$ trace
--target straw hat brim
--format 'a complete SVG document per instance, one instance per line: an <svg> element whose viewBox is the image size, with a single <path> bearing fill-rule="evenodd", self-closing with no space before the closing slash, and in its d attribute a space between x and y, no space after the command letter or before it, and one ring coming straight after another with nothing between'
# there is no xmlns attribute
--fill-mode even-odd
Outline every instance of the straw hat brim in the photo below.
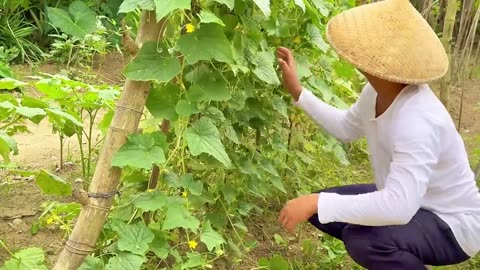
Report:
<svg viewBox="0 0 480 270"><path fill-rule="evenodd" d="M328 22L326 35L329 42L338 55L362 71L379 78L398 83L413 84L427 83L441 78L448 72L449 60L442 43L428 23L408 0L387 0L352 8L337 15Z"/></svg>

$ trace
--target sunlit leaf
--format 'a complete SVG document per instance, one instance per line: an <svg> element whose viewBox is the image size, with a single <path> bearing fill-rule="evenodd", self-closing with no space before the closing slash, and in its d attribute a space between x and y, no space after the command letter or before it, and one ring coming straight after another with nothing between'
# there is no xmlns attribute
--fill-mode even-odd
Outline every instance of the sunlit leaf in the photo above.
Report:
<svg viewBox="0 0 480 270"><path fill-rule="evenodd" d="M191 0L154 0L155 5L156 9L156 18L158 22L170 13L176 10L182 9L186 9L189 10L191 5Z"/></svg>
<svg viewBox="0 0 480 270"><path fill-rule="evenodd" d="M260 9L266 17L270 17L271 13L270 2L270 0L253 0L255 3Z"/></svg>
<svg viewBox="0 0 480 270"><path fill-rule="evenodd" d="M272 101L272 105L274 109L275 110L281 114L284 117L288 119L288 107L287 105L281 97L275 96Z"/></svg>
<svg viewBox="0 0 480 270"><path fill-rule="evenodd" d="M169 203L167 211L165 215L166 217L162 226L162 230L169 230L179 228L189 229L193 231L197 230L200 224L197 218L193 216L191 212L180 203Z"/></svg>
<svg viewBox="0 0 480 270"><path fill-rule="evenodd" d="M135 207L139 208L145 211L154 211L160 209L161 209L166 205L167 201L167 199L165 195L158 191L154 191L152 192L147 192L142 194L134 200L133 205L134 203Z"/></svg>
<svg viewBox="0 0 480 270"><path fill-rule="evenodd" d="M75 1L70 4L68 13L62 9L53 7L47 7L47 14L50 21L53 25L61 29L64 33L83 39L86 35L91 33L96 30L96 14L91 10L89 8L85 2L81 1Z"/></svg>
<svg viewBox="0 0 480 270"><path fill-rule="evenodd" d="M45 116L46 114L45 110L44 110L40 108L21 107L20 107L17 107L16 109L16 113L23 116L28 118L32 118L36 116Z"/></svg>
<svg viewBox="0 0 480 270"><path fill-rule="evenodd" d="M306 10L306 9L305 5L304 0L294 0L295 4L300 7L303 11L304 13Z"/></svg>
<svg viewBox="0 0 480 270"><path fill-rule="evenodd" d="M204 24L196 31L190 34L182 35L177 42L180 50L189 64L193 65L199 61L204 60L208 61L212 60L216 60L220 62L233 63L232 47L229 41L225 35L221 26L216 24Z"/></svg>
<svg viewBox="0 0 480 270"><path fill-rule="evenodd" d="M147 228L143 222L138 222L132 225L131 224L127 224L122 221L117 220L113 220L110 225L114 231L118 233L119 237L118 242L118 249L122 251L127 251L135 254L142 255L148 250L150 244L154 238L154 234Z"/></svg>
<svg viewBox="0 0 480 270"><path fill-rule="evenodd" d="M214 124L208 118L203 118L198 121L191 127L186 130L185 135L188 145L190 151L193 156L197 156L202 153L206 153L211 155L228 167L231 165L231 162L220 139L220 134Z"/></svg>
<svg viewBox="0 0 480 270"><path fill-rule="evenodd" d="M233 9L235 4L235 0L211 0L209 1L214 1L219 3L224 4L231 10Z"/></svg>
<svg viewBox="0 0 480 270"><path fill-rule="evenodd" d="M97 257L87 256L82 264L78 269L79 270L104 270L105 268L103 261L99 258Z"/></svg>
<svg viewBox="0 0 480 270"><path fill-rule="evenodd" d="M139 255L128 252L118 252L114 257L110 258L106 267L107 270L140 270L142 265L146 260L145 256L143 255Z"/></svg>
<svg viewBox="0 0 480 270"><path fill-rule="evenodd" d="M127 137L127 141L118 151L114 156L112 162L112 166L122 168L127 166L140 169L150 169L154 163L158 165L166 161L165 156L164 148L166 145L166 139L164 134L159 131L151 134L133 134Z"/></svg>
<svg viewBox="0 0 480 270"><path fill-rule="evenodd" d="M0 270L47 270L45 263L45 258L44 251L39 248L33 247L31 248L27 248L19 251L15 253L13 257L6 261L4 265Z"/></svg>
<svg viewBox="0 0 480 270"><path fill-rule="evenodd" d="M0 155L3 159L5 163L9 163L10 161L10 153L13 153L14 155L18 154L18 149L16 141L5 133L1 131L0 132Z"/></svg>
<svg viewBox="0 0 480 270"><path fill-rule="evenodd" d="M206 100L215 101L228 101L231 97L231 90L227 87L227 83L220 73L216 71L213 72L209 71L203 71L197 73L193 82L193 86L188 89L187 94L187 99L194 102L202 101Z"/></svg>
<svg viewBox="0 0 480 270"><path fill-rule="evenodd" d="M274 65L275 56L274 56L273 52L264 51L266 52L259 52L250 57L250 62L255 65L253 72L259 79L269 84L274 85L279 85L280 81L275 70Z"/></svg>
<svg viewBox="0 0 480 270"><path fill-rule="evenodd" d="M168 82L180 73L181 69L179 61L176 57L170 56L165 48L160 48L160 53L157 49L157 41L153 42L148 42L144 43L138 54L132 62L127 65L124 71L125 76L129 79L137 81L147 81L156 80L160 82Z"/></svg>
<svg viewBox="0 0 480 270"><path fill-rule="evenodd" d="M269 265L269 269L282 270L289 270L290 268L288 263L282 256L278 255L274 255L270 260Z"/></svg>
<svg viewBox="0 0 480 270"><path fill-rule="evenodd" d="M156 7L153 0L124 0L122 4L120 5L118 13L128 13L136 10L137 8L147 10L152 10Z"/></svg>
<svg viewBox="0 0 480 270"><path fill-rule="evenodd" d="M72 194L72 190L71 185L61 178L44 170L40 170L36 175L35 180L38 186L39 186L43 193L50 195L58 195L67 196Z"/></svg>
<svg viewBox="0 0 480 270"><path fill-rule="evenodd" d="M12 90L19 87L26 85L26 83L10 78L1 78L0 81L0 90Z"/></svg>
<svg viewBox="0 0 480 270"><path fill-rule="evenodd" d="M169 120L173 121L177 119L178 117L176 110L176 106L178 102L181 89L176 85L171 83L164 86L152 89L146 102L146 106L150 113L156 118Z"/></svg>
<svg viewBox="0 0 480 270"><path fill-rule="evenodd" d="M225 26L224 22L213 13L207 10L202 10L199 15L200 19L200 22L205 24L212 23L218 24L224 26Z"/></svg>
<svg viewBox="0 0 480 270"><path fill-rule="evenodd" d="M175 109L179 116L186 117L196 113L200 111L197 108L196 104L190 102L186 100L181 100L176 104Z"/></svg>
<svg viewBox="0 0 480 270"><path fill-rule="evenodd" d="M206 264L206 260L205 259L201 254L197 253L192 253L188 252L187 255L188 260L181 266L185 268L183 269L197 269L195 268Z"/></svg>
<svg viewBox="0 0 480 270"><path fill-rule="evenodd" d="M321 51L325 53L329 50L330 46L326 43L319 29L314 25L311 24L307 26L307 32L311 39L312 43L318 47Z"/></svg>
<svg viewBox="0 0 480 270"><path fill-rule="evenodd" d="M210 221L206 221L204 225L203 226L203 231L201 235L200 234L200 239L207 247L209 251L211 251L216 247L220 245L225 243L225 241L223 237L218 233L212 229Z"/></svg>

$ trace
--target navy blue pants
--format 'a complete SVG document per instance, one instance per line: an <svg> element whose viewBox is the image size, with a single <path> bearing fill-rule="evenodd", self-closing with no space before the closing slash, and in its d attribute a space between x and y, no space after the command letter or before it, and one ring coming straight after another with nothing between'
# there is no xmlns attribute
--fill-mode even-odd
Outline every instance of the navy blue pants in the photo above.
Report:
<svg viewBox="0 0 480 270"><path fill-rule="evenodd" d="M426 269L425 265L439 266L457 264L468 260L469 256L464 253L454 237L453 233L447 224L436 215L428 211L420 209L407 225L375 227L355 225L336 222L325 224L320 223L316 214L309 219L310 223L322 231L342 241L350 257L359 265L370 270L387 270L406 269L411 270ZM375 185L352 185L331 188L317 192L326 192L344 195L352 195L370 193L376 190Z"/></svg>

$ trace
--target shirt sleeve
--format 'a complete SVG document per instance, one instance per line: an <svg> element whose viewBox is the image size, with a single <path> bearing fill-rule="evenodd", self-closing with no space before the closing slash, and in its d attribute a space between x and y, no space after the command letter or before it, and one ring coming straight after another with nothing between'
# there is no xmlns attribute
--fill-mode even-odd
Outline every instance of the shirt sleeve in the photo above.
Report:
<svg viewBox="0 0 480 270"><path fill-rule="evenodd" d="M308 89L304 88L297 102L293 103L298 107L305 111L310 117L328 133L343 142L348 142L356 140L365 135L362 126L361 120L364 113L365 101L365 91L363 91L356 103L353 104L352 107L347 110L342 110L334 107L322 101L318 98Z"/></svg>
<svg viewBox="0 0 480 270"><path fill-rule="evenodd" d="M389 173L385 182L385 187L381 190L372 193L357 195L342 195L330 193L320 193L318 201L318 218L321 223L340 222L368 226L382 226L407 224L420 208L421 199L426 192L433 167L438 161L439 138L435 126L419 114L407 113L400 121L396 121L392 130L393 150Z"/></svg>

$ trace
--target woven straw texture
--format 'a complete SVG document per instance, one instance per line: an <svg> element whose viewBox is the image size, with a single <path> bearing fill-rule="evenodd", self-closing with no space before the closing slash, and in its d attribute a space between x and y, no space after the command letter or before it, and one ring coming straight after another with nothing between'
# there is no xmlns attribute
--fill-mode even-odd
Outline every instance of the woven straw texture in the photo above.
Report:
<svg viewBox="0 0 480 270"><path fill-rule="evenodd" d="M449 60L442 43L428 23L408 0L387 0L360 6L343 12L331 19L327 26L327 38L338 54L362 71L386 80L399 83L412 84L426 83L444 77L449 67Z"/></svg>

